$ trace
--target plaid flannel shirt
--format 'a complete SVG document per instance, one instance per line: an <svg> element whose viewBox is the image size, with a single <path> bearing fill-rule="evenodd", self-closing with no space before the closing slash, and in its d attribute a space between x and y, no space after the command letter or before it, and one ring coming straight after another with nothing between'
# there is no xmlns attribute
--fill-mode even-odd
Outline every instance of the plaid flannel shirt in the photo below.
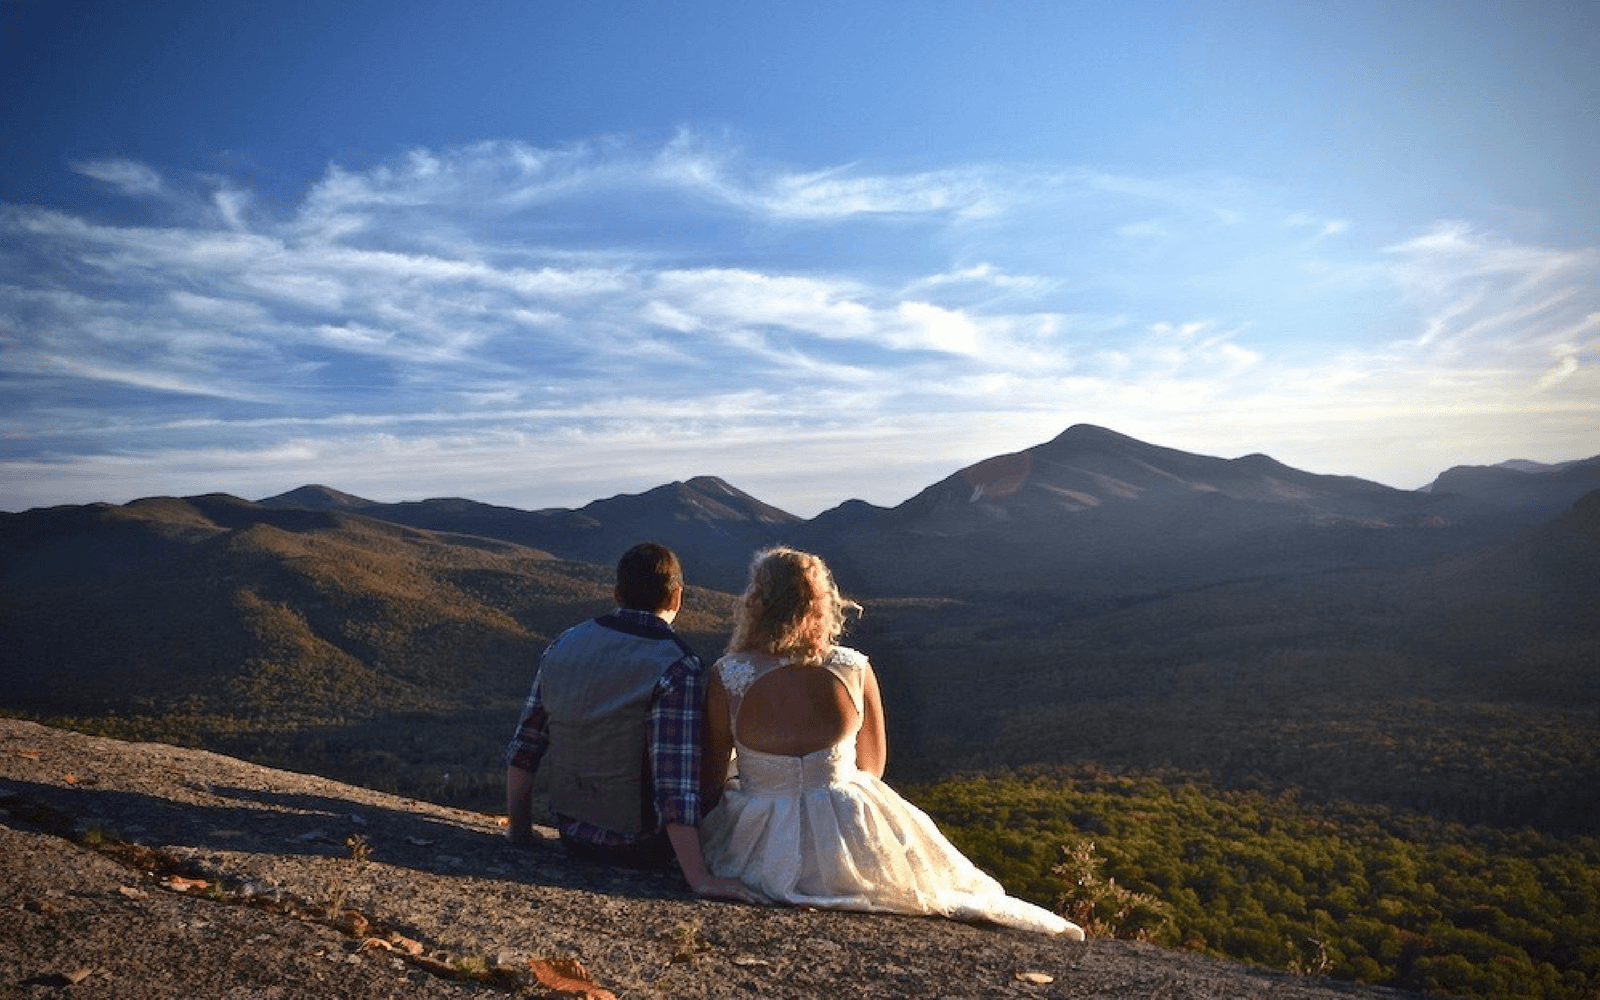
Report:
<svg viewBox="0 0 1600 1000"><path fill-rule="evenodd" d="M663 826L672 822L698 828L701 811L699 783L701 730L706 680L699 657L690 653L669 665L657 685L648 718L650 755L657 817ZM506 764L535 772L549 746L548 717L542 703L540 684L536 681L524 707L521 721L505 753ZM598 846L609 847L639 843L654 836L658 830L626 835L558 814L558 829L563 835ZM615 613L625 620L661 624L657 615L623 608Z"/></svg>

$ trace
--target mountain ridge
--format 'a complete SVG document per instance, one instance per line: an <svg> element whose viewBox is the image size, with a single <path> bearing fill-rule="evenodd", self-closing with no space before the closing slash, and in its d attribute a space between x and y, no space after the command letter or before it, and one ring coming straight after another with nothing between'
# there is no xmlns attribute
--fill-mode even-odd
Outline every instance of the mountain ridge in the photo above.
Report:
<svg viewBox="0 0 1600 1000"><path fill-rule="evenodd" d="M874 593L906 592L905 571L924 583L938 576L939 546L954 547L969 581L986 580L988 589L1005 590L1007 580L1057 567L1122 588L1142 586L1169 551L1187 549L1187 580L1236 578L1299 559L1324 568L1373 560L1414 563L1523 530L1577 498L1569 485L1579 474L1569 467L1511 503L1471 489L1400 490L1353 476L1307 473L1258 452L1228 460L1151 444L1094 424L1075 424L1044 443L968 465L890 508L850 499L807 520L768 504L711 475L593 501L581 507L528 511L454 498L374 504L325 487L306 487L260 501L275 508L306 502L432 530L487 535L574 559L610 564L632 542L648 537L678 549L692 578L723 591L742 588L751 552L778 542L808 547L831 559L850 586ZM1390 531L1380 543L1373 532Z"/></svg>
<svg viewBox="0 0 1600 1000"><path fill-rule="evenodd" d="M1571 504L1584 494L1600 487L1600 455L1589 458L1550 464L1544 464L1515 460L1492 466L1455 466L1443 472L1424 489L1431 493L1453 493L1502 508L1519 508L1534 517L1549 516Z"/></svg>

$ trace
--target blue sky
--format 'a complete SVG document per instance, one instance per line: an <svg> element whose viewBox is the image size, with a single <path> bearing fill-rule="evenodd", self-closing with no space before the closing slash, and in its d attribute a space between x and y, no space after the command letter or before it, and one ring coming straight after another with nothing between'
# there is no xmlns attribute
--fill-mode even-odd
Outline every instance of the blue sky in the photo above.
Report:
<svg viewBox="0 0 1600 1000"><path fill-rule="evenodd" d="M1451 465L1584 458L1600 452L1600 70L1600 4L1412 0L1273 3L620 2L78 2L0 2L0 510L219 491L256 499L315 481L382 501L454 495L527 508L568 506L708 473L804 517L853 497L893 505L970 462L1046 441L1073 423L1092 422L1158 444L1227 457L1262 451L1297 467L1417 488Z"/></svg>

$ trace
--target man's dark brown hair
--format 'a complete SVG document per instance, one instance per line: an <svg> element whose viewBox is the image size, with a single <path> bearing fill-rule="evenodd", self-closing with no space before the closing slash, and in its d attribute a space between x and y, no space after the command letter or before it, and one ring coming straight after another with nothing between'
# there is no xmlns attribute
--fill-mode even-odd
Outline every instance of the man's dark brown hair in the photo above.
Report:
<svg viewBox="0 0 1600 1000"><path fill-rule="evenodd" d="M668 607L672 602L673 593L682 589L683 581L681 566L677 557L671 550L657 543L647 542L633 546L621 558L617 566L616 581L617 598L622 607L632 610L655 612Z"/></svg>

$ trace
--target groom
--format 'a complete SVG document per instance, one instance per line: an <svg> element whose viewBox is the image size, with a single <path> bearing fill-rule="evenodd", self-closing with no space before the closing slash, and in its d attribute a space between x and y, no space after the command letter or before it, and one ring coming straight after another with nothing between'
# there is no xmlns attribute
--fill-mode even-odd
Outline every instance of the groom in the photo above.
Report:
<svg viewBox="0 0 1600 1000"><path fill-rule="evenodd" d="M670 627L683 601L681 564L671 550L652 542L630 548L618 562L614 594L619 610L567 629L544 652L516 733L506 751L508 838L519 844L531 842L531 797L535 771L544 766L563 845L574 857L640 868L661 867L675 859L691 888L697 894L756 901L754 894L739 881L714 877L705 867L698 836L701 802L699 787L701 725L706 678L700 660Z"/></svg>

